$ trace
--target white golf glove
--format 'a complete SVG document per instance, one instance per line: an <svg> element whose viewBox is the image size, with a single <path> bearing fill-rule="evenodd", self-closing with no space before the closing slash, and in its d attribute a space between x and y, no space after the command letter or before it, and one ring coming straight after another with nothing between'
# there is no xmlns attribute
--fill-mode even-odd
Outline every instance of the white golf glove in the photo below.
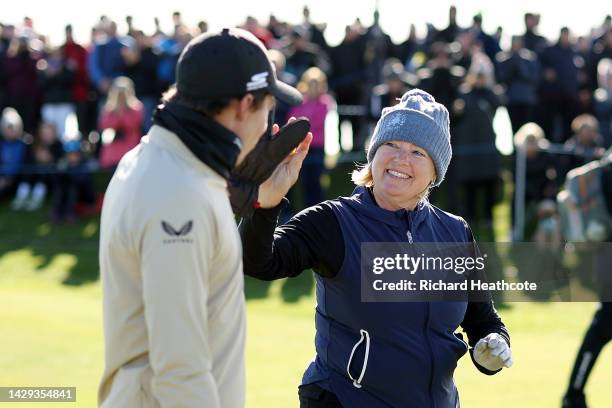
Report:
<svg viewBox="0 0 612 408"><path fill-rule="evenodd" d="M506 341L502 336L497 333L490 333L484 338L478 341L473 350L473 358L478 364L490 371L497 371L504 367L511 367L513 363L511 350Z"/></svg>

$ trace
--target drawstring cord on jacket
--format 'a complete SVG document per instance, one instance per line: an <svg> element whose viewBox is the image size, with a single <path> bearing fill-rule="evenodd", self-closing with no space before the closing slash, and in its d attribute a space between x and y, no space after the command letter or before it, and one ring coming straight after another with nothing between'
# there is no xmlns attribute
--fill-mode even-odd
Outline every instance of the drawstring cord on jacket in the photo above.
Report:
<svg viewBox="0 0 612 408"><path fill-rule="evenodd" d="M360 339L354 346L351 353L347 366L347 372L350 379L353 380L353 384L357 389L362 387L360 383L363 379L366 369L368 361L370 345L370 339L369 334L366 330L360 329ZM353 378L350 372L350 366L355 352L357 348L364 340L365 339L366 343L366 347L363 365L360 375L357 379Z"/></svg>

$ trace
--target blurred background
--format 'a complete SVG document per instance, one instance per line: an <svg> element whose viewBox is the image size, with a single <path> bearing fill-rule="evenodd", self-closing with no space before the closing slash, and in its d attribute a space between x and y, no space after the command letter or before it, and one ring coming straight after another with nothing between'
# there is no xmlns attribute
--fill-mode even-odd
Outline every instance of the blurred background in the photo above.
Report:
<svg viewBox="0 0 612 408"><path fill-rule="evenodd" d="M121 156L138 144L151 125L151 115L162 93L174 82L174 67L182 49L194 35L236 25L251 31L267 46L280 79L299 87L306 103L293 109L278 103L275 120L282 124L291 116L309 116L315 138L283 221L304 208L328 198L351 194L350 171L365 160L364 147L383 108L395 104L404 92L415 87L426 89L450 110L453 158L445 183L429 198L437 206L466 218L480 241L557 243L568 239L610 240L600 228L578 231L563 227L564 209L557 199L571 170L605 157L612 142L612 19L604 1L573 3L514 1L510 3L430 1L424 4L390 1L310 1L307 7L298 2L238 1L220 4L175 1L171 4L111 1L79 7L73 1L27 2L3 10L0 20L0 365L0 386L77 386L77 406L94 406L103 361L100 289L97 259L99 216L104 190ZM511 333L516 366L492 378L480 375L464 357L455 375L464 407L558 407L567 387L574 360L597 303L553 303L551 299L509 304L498 298L498 308ZM247 365L248 407L295 407L297 389L303 369L314 354L314 303L312 274L304 273L300 277L271 283L246 279L248 318ZM612 407L612 353L604 349L585 388L591 407Z"/></svg>

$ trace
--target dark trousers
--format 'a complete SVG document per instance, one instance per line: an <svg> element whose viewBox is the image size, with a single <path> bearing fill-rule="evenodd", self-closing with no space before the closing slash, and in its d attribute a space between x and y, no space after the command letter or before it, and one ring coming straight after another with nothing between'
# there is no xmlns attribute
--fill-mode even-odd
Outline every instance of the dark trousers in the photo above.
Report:
<svg viewBox="0 0 612 408"><path fill-rule="evenodd" d="M14 101L14 103L9 103L8 106L14 107L17 111L21 117L23 122L23 130L27 133L34 135L36 134L38 127L40 115L40 104L24 98L24 100Z"/></svg>
<svg viewBox="0 0 612 408"><path fill-rule="evenodd" d="M299 178L301 186L303 190L303 207L296 202L296 194L299 194L295 185L290 189L286 196L289 201L289 205L284 208L280 216L280 224L284 224L296 213L303 209L320 203L325 200L325 192L321 183L321 177L325 171L324 163L325 153L323 148L311 147L306 157L301 169Z"/></svg>
<svg viewBox="0 0 612 408"><path fill-rule="evenodd" d="M342 132L341 128L343 122L348 121L350 122L353 136L352 137L352 147L351 151L359 151L363 150L364 146L364 141L362 137L362 123L363 121L361 117L355 116L339 115L338 127L339 143L340 149L342 152Z"/></svg>
<svg viewBox="0 0 612 408"><path fill-rule="evenodd" d="M496 179L492 179L490 180L486 180L463 182L463 184L465 195L466 208L465 213L468 220L476 220L478 192L482 190L484 194L484 214L483 219L488 223L492 222L493 216L493 208L495 203Z"/></svg>
<svg viewBox="0 0 612 408"><path fill-rule="evenodd" d="M557 143L564 143L572 135L571 124L576 115L576 102L573 97L564 95L553 95L555 96L542 98L542 102L540 106L540 118L539 122L545 133L546 138L551 141ZM560 130L554 125L560 120Z"/></svg>
<svg viewBox="0 0 612 408"><path fill-rule="evenodd" d="M300 408L343 408L337 397L332 393L323 389L316 384L301 385L298 390Z"/></svg>
<svg viewBox="0 0 612 408"><path fill-rule="evenodd" d="M78 202L82 202L92 206L95 202L95 191L92 176L88 173L80 172L58 174L54 188L54 205L53 209L54 215L58 220L75 217L75 206Z"/></svg>
<svg viewBox="0 0 612 408"><path fill-rule="evenodd" d="M0 174L0 200L8 198L14 195L21 177L13 175L9 176Z"/></svg>
<svg viewBox="0 0 612 408"><path fill-rule="evenodd" d="M340 148L342 152L342 146L341 142L342 138L342 132L341 127L343 122L348 121L351 123L353 143L352 151L362 151L364 147L365 138L363 134L364 130L364 119L362 116L352 115L347 115L339 114L338 123L338 139ZM347 88L338 88L336 91L336 100L338 105L360 105L364 104L362 92L361 88L357 84L356 86Z"/></svg>
<svg viewBox="0 0 612 408"><path fill-rule="evenodd" d="M574 366L570 377L570 381L567 393L570 397L576 394L583 394L585 386L591 371L602 349L612 338L612 302L603 302L595 314L591 324L585 335L583 342L578 352Z"/></svg>
<svg viewBox="0 0 612 408"><path fill-rule="evenodd" d="M325 154L323 148L310 148L307 156L303 164L300 175L301 180L304 187L304 203L306 208L317 204L325 200L323 188L321 184L321 177L325 169L324 164L324 160Z"/></svg>
<svg viewBox="0 0 612 408"><path fill-rule="evenodd" d="M507 106L508 115L510 119L513 133L514 135L519 130L521 126L525 124L534 120L534 106L527 104L511 104Z"/></svg>
<svg viewBox="0 0 612 408"><path fill-rule="evenodd" d="M83 138L87 138L90 132L97 129L97 103L90 101L81 101L76 103L76 112L79 130Z"/></svg>

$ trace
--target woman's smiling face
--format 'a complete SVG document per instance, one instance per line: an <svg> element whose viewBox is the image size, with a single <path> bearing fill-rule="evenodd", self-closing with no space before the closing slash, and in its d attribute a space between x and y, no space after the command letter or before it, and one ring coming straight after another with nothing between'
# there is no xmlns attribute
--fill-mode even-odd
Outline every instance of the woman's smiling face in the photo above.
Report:
<svg viewBox="0 0 612 408"><path fill-rule="evenodd" d="M422 148L412 143L403 141L389 141L382 144L377 150L372 161L373 192L376 200L380 207L393 211L404 208L413 209L420 200L430 184L435 181L436 176L435 167L428 153Z"/></svg>

